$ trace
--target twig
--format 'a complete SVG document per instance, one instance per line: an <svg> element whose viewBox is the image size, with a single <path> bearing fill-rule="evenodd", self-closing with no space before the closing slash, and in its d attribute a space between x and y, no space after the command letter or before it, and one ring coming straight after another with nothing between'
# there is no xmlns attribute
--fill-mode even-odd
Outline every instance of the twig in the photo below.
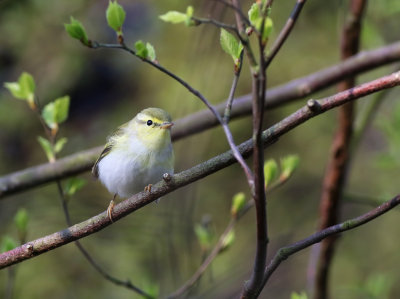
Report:
<svg viewBox="0 0 400 299"><path fill-rule="evenodd" d="M320 220L319 229L323 230L328 227L338 223L341 198L346 181L348 166L350 155L350 147L353 130L354 107L354 103L348 103L340 107L338 111L339 125L331 146L330 155L327 167L323 181L323 187L320 204ZM366 6L366 0L351 0L350 16L343 29L341 47L341 54L342 60L350 57L358 52L359 48L362 16ZM315 278L314 289L314 298L321 299L328 297L328 278L335 247L336 239L334 236L325 239L318 248L320 251L311 257L318 259ZM355 76L344 81L339 84L339 91L347 90L353 87L355 83Z"/></svg>
<svg viewBox="0 0 400 299"><path fill-rule="evenodd" d="M293 9L291 14L285 25L280 32L271 49L269 54L266 59L265 66L266 69L270 64L290 34L301 11L306 1L307 0L297 0L294 8Z"/></svg>
<svg viewBox="0 0 400 299"><path fill-rule="evenodd" d="M361 85L354 88L317 101L315 100L309 100L307 105L301 108L263 132L262 139L265 147L273 142L278 138L309 119L338 106L381 90L400 85L400 71L392 74ZM226 152L208 160L189 169L173 175L170 182L160 182L154 185L151 193L143 192L137 194L115 206L113 212L113 217L115 221L137 210L164 195L218 171L235 163L236 161L231 151ZM0 254L0 269L7 267L38 255L94 233L106 227L111 224L106 212L102 213L67 229L27 243L10 251ZM253 152L252 140L249 140L237 146L243 157L247 157Z"/></svg>
<svg viewBox="0 0 400 299"><path fill-rule="evenodd" d="M231 88L226 104L224 112L223 120L225 123L229 123L230 118L231 114L232 106L234 99L235 92L236 90L240 75L242 67L243 61L243 50L240 55L239 62L239 66L235 72L234 77Z"/></svg>
<svg viewBox="0 0 400 299"><path fill-rule="evenodd" d="M195 17L191 17L192 20L195 21L196 25L205 24L210 24L215 26L218 28L223 28L232 31L238 36L239 36L239 33L236 27L233 25L226 24L213 19L201 18Z"/></svg>
<svg viewBox="0 0 400 299"><path fill-rule="evenodd" d="M397 196L374 209L362 215L357 217L329 227L317 232L310 236L289 246L283 247L279 249L265 270L264 285L266 284L273 273L281 263L295 253L321 241L333 235L353 229L366 223L380 216L389 211L395 207L400 203L400 195Z"/></svg>

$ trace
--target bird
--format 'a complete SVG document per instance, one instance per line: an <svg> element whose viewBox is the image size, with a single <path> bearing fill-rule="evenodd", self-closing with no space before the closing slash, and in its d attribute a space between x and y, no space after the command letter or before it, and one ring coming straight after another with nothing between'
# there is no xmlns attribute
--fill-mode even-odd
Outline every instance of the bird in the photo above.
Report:
<svg viewBox="0 0 400 299"><path fill-rule="evenodd" d="M106 145L92 168L92 173L108 190L114 196L109 205L107 211L108 218L113 222L112 214L116 197L128 198L141 191L151 192L151 186L162 179L164 174L174 175L174 154L171 139L171 128L173 125L170 115L161 108L147 108L138 113L133 119L119 127L113 134L109 136Z"/></svg>

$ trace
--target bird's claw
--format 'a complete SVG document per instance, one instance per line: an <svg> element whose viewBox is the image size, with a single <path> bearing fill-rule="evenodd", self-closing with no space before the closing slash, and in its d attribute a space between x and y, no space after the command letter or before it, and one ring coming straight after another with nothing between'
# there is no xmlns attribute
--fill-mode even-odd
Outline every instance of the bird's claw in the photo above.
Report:
<svg viewBox="0 0 400 299"><path fill-rule="evenodd" d="M150 193L151 192L152 184L147 185L144 189L144 191L146 191Z"/></svg>
<svg viewBox="0 0 400 299"><path fill-rule="evenodd" d="M115 204L114 200L111 200L109 205L107 209L107 215L111 222L113 222L113 219L112 214Z"/></svg>

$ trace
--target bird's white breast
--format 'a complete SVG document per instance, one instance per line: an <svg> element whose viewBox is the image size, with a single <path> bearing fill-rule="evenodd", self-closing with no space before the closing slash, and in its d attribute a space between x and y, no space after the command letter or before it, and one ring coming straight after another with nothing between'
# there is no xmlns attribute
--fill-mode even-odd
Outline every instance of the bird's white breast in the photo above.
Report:
<svg viewBox="0 0 400 299"><path fill-rule="evenodd" d="M99 163L99 178L109 191L113 194L117 194L121 197L129 197L136 193L143 191L145 186L149 184L153 184L161 180L164 173L168 173L173 174L173 152L171 142L162 148L155 150L150 150L143 145L140 141L136 139L129 142L126 146L113 148Z"/></svg>

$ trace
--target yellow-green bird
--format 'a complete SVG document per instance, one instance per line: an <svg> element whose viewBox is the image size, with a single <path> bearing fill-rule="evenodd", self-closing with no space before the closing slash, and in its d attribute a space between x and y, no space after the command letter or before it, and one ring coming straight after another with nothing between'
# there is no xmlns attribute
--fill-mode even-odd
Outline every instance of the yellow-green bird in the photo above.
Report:
<svg viewBox="0 0 400 299"><path fill-rule="evenodd" d="M118 128L116 132L110 136L101 154L95 163L92 169L94 176L100 180L114 197L118 196L126 198L144 190L151 191L151 185L161 180L164 174L167 173L172 175L174 171L174 155L172 146L170 130L173 124L170 115L164 110L157 108L147 108L138 113L132 120ZM114 206L114 202L112 199L107 210L108 216L112 222L112 211Z"/></svg>

